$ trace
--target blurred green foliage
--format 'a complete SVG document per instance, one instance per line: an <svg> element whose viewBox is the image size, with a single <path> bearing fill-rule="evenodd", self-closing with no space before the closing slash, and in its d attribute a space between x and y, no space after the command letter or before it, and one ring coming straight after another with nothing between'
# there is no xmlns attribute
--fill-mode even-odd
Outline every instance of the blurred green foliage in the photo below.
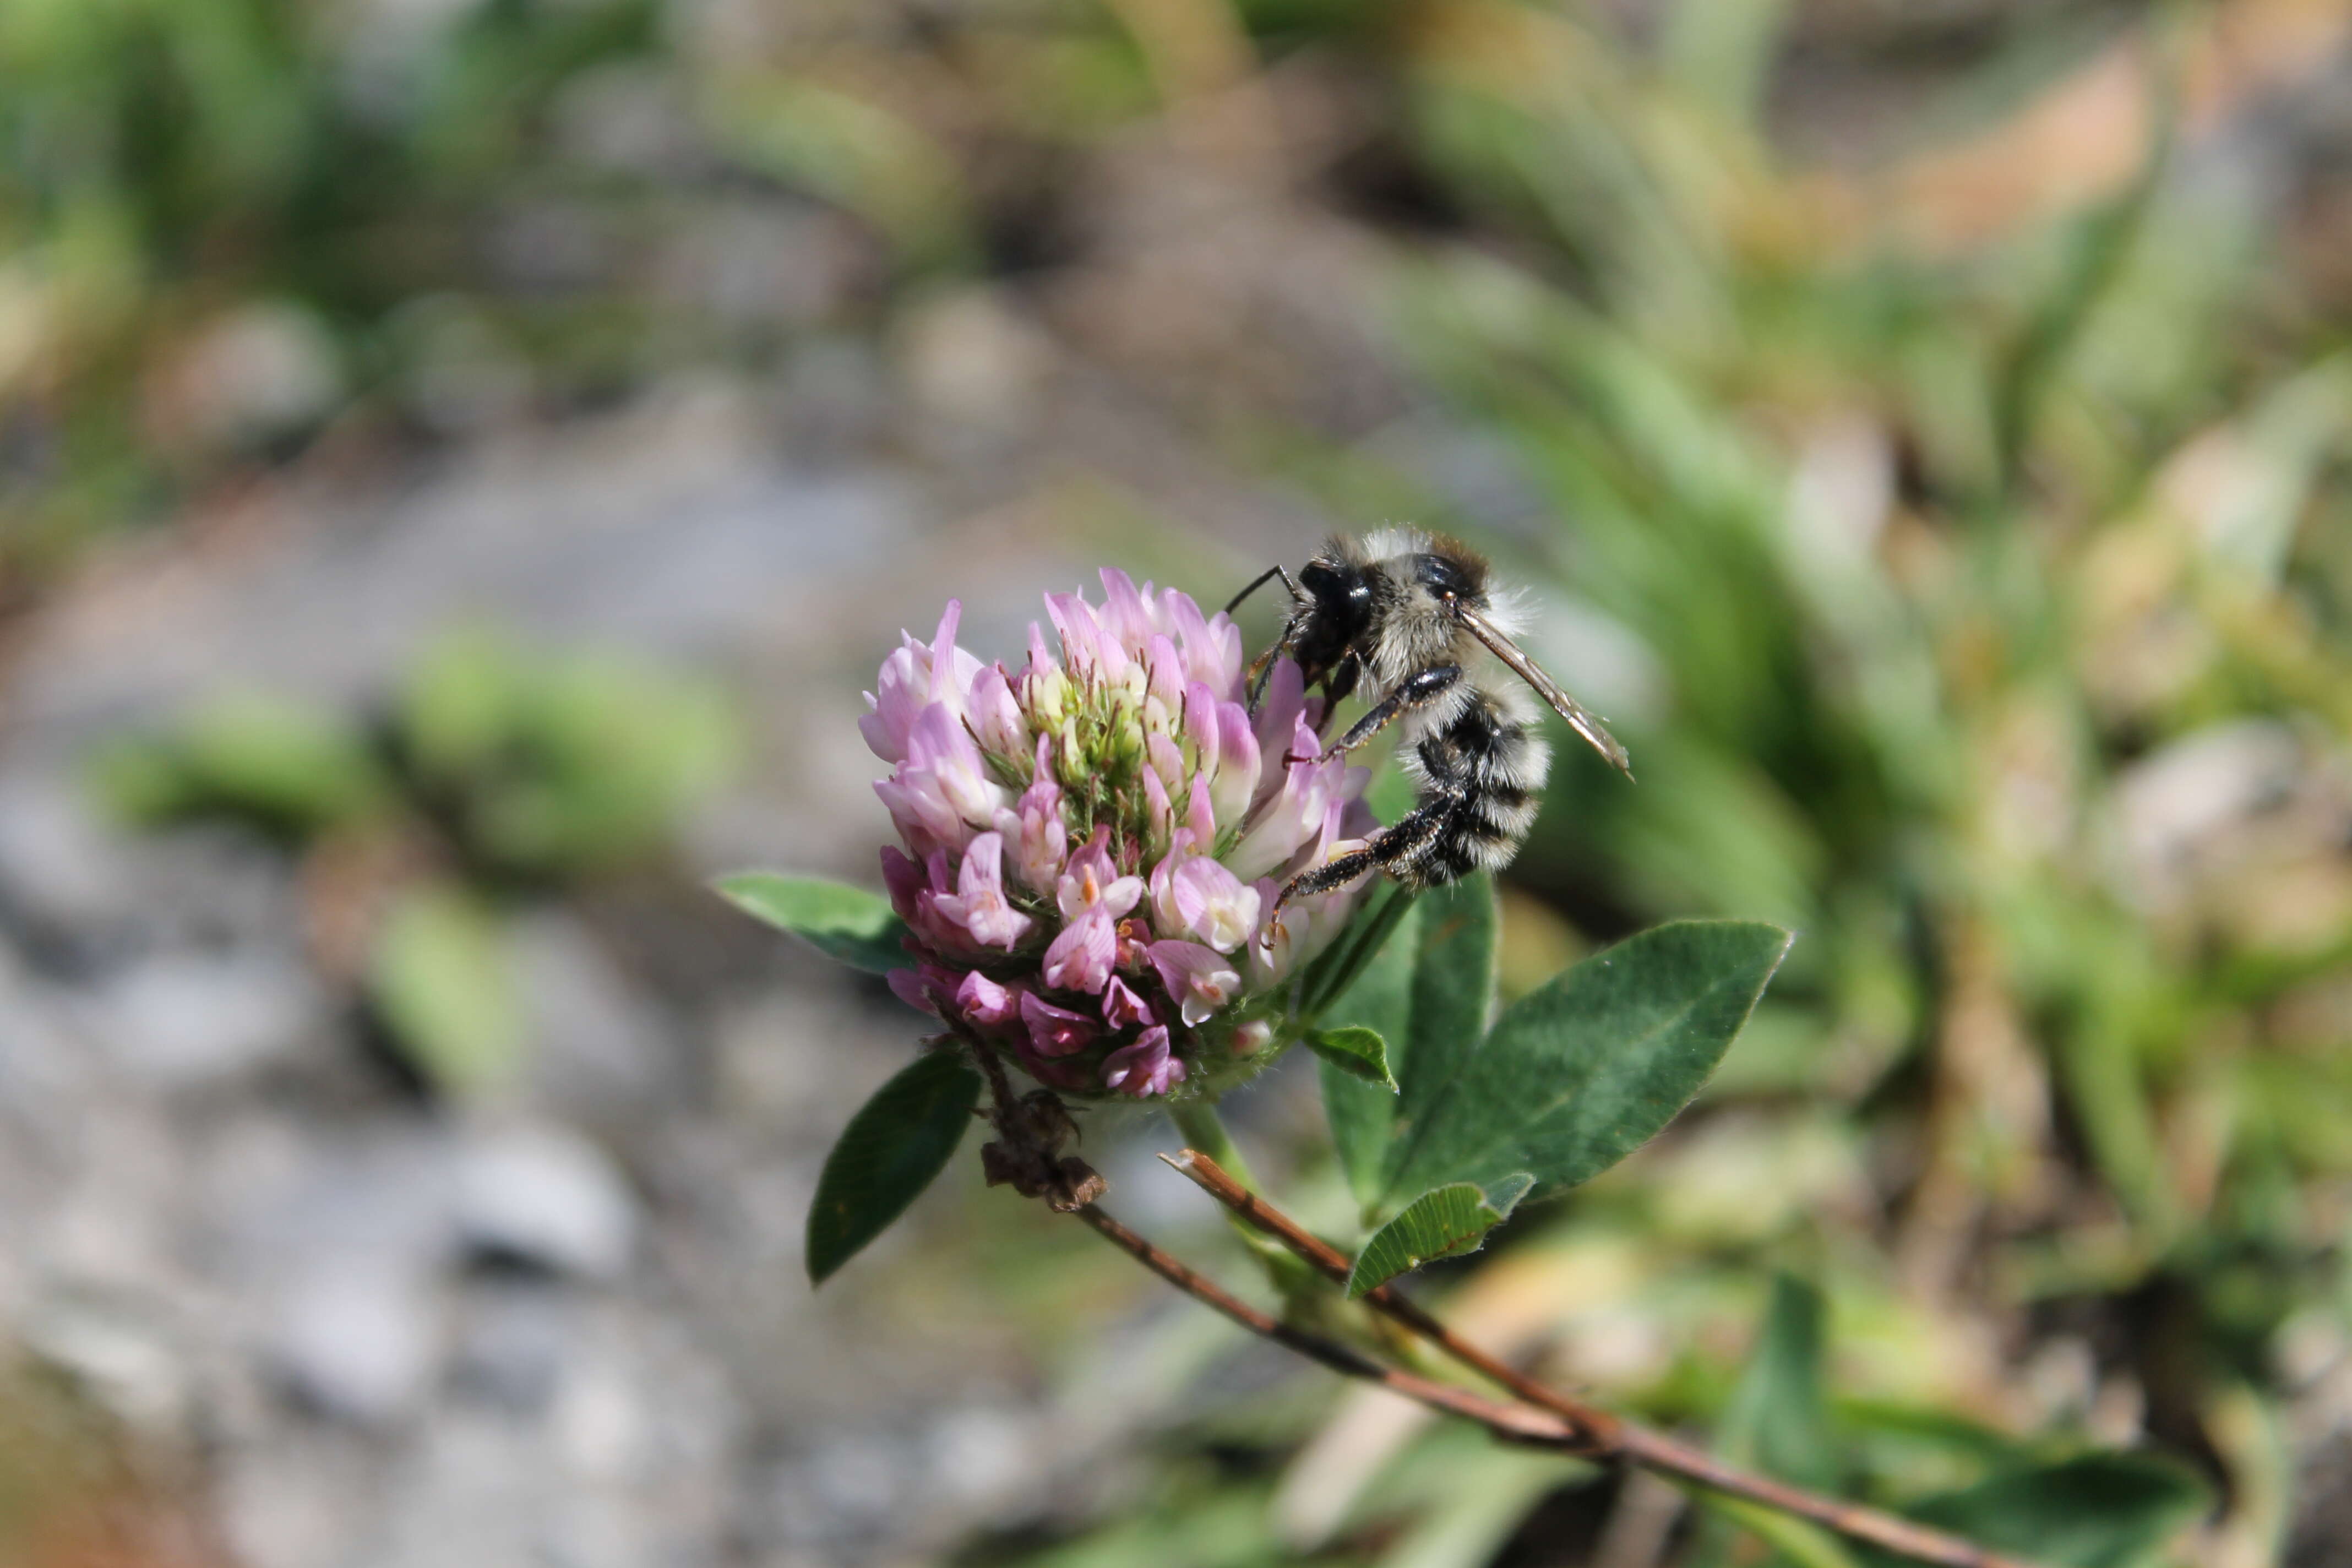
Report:
<svg viewBox="0 0 2352 1568"><path fill-rule="evenodd" d="M423 650L374 728L322 705L248 694L218 697L162 732L121 738L101 748L91 762L96 788L117 815L152 828L195 819L235 820L273 835L320 870L312 877L320 960L361 984L391 1038L428 1082L455 1094L492 1088L515 1068L524 1032L520 1000L504 952L498 902L534 889L559 890L662 856L688 811L727 778L740 749L739 718L724 694L708 682L603 654L547 656L484 628L447 633Z"/></svg>
<svg viewBox="0 0 2352 1568"><path fill-rule="evenodd" d="M0 10L0 420L11 432L0 487L7 552L0 570L40 572L90 532L154 507L210 464L313 431L340 411L350 388L381 385L414 356L394 315L421 295L480 289L487 264L471 235L499 203L517 198L516 170L543 143L552 99L595 67L642 56L655 44L655 8L644 0L331 7L294 0L25 0ZM557 162L541 190L579 185Z"/></svg>

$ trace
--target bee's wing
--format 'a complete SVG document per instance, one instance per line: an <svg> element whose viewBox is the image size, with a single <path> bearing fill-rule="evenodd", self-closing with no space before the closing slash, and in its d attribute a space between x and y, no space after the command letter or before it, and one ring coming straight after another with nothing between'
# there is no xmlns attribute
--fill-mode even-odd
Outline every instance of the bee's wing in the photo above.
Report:
<svg viewBox="0 0 2352 1568"><path fill-rule="evenodd" d="M1457 605L1456 612L1466 629L1511 670L1522 679L1582 737L1631 779L1630 758L1623 745L1497 627L1476 612Z"/></svg>

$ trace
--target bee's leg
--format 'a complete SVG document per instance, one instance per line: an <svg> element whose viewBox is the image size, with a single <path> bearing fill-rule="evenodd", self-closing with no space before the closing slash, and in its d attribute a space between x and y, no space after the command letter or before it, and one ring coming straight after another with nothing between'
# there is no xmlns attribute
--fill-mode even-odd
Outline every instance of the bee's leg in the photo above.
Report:
<svg viewBox="0 0 2352 1568"><path fill-rule="evenodd" d="M1406 678L1389 696L1370 709L1339 740L1325 750L1318 761L1355 749L1370 741L1389 724L1407 711L1433 700L1456 686L1464 673L1458 665L1443 665L1422 669Z"/></svg>
<svg viewBox="0 0 2352 1568"><path fill-rule="evenodd" d="M1266 681L1276 660L1292 650L1302 628L1302 617L1295 616L1286 625L1281 637L1252 663L1247 671L1247 710L1255 718L1262 702Z"/></svg>
<svg viewBox="0 0 2352 1568"><path fill-rule="evenodd" d="M1299 874L1284 886L1276 899L1276 912L1293 900L1329 891L1378 869L1392 869L1410 863L1440 837L1461 798L1450 793L1423 803L1373 837L1363 847Z"/></svg>
<svg viewBox="0 0 2352 1568"><path fill-rule="evenodd" d="M1265 681L1276 660L1288 650L1291 638L1286 635L1270 647L1252 663L1247 671L1246 710L1254 719L1262 704Z"/></svg>
<svg viewBox="0 0 2352 1568"><path fill-rule="evenodd" d="M1325 682L1323 712L1317 727L1318 739L1340 703L1355 690L1363 668L1360 657L1352 650L1344 654Z"/></svg>

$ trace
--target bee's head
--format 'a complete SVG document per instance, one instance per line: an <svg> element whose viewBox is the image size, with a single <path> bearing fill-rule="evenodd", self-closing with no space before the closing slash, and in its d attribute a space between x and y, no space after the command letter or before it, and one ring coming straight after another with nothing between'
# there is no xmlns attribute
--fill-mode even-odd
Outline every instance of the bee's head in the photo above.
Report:
<svg viewBox="0 0 2352 1568"><path fill-rule="evenodd" d="M1372 570L1328 551L1307 563L1299 573L1297 631L1294 651L1312 679L1329 669L1365 633L1373 619L1378 585Z"/></svg>
<svg viewBox="0 0 2352 1568"><path fill-rule="evenodd" d="M1306 608L1329 614L1344 611L1349 605L1370 606L1372 591L1369 574L1358 565L1320 556L1307 562L1299 574L1300 595Z"/></svg>

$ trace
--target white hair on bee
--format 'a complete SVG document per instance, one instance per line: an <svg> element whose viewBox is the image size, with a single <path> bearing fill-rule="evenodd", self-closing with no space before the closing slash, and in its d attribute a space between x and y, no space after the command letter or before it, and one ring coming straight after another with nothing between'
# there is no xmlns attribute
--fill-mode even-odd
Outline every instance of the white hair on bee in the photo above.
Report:
<svg viewBox="0 0 2352 1568"><path fill-rule="evenodd" d="M1486 597L1485 618L1497 632L1515 640L1526 634L1533 620L1534 596L1526 587L1517 584L1494 585L1490 584Z"/></svg>
<svg viewBox="0 0 2352 1568"><path fill-rule="evenodd" d="M1387 562L1401 557L1422 553L1430 550L1433 542L1432 536L1419 529L1405 525L1391 525L1364 535L1359 540L1340 542L1365 563Z"/></svg>

